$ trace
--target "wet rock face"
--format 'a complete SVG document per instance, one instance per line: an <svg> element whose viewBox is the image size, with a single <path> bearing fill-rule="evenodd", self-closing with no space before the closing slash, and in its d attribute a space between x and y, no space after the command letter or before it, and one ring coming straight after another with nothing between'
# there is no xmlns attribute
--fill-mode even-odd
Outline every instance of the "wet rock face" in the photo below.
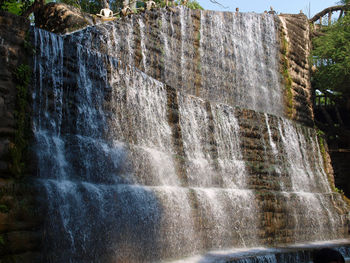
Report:
<svg viewBox="0 0 350 263"><path fill-rule="evenodd" d="M182 7L171 13L166 10L155 10L101 25L74 33L80 40L82 44L90 49L105 53L113 57L117 57L127 64L135 66L148 75L174 88L179 89L186 93L213 101L280 115L284 115L283 104L283 86L279 71L278 54L278 22L275 17L269 15L224 13L208 11L191 10Z"/></svg>
<svg viewBox="0 0 350 263"><path fill-rule="evenodd" d="M15 84L13 80L13 73L21 63L23 63L28 56L24 48L24 41L27 31L29 28L29 21L20 18L8 13L0 13L0 61L1 65L0 72L0 135L4 138L13 135L15 127L14 110L16 93ZM0 147L0 157L5 155L5 153L1 151L6 151L6 141Z"/></svg>
<svg viewBox="0 0 350 263"><path fill-rule="evenodd" d="M340 189L343 189L346 195L346 196L350 196L350 164L348 161L350 158L350 153L348 152L336 151L332 151L330 154L332 159L333 167L334 165L335 182L336 186Z"/></svg>
<svg viewBox="0 0 350 263"><path fill-rule="evenodd" d="M20 181L10 170L13 156L12 152L18 127L17 119L18 105L17 97L18 91L16 87L18 84L15 80L15 73L21 65L28 63L32 55L28 37L29 21L20 17L15 16L9 13L0 12L0 17L0 131L0 238L1 242L0 247L0 261L5 262L39 262L39 255L40 235L39 228L40 222L39 218L33 215L35 208L34 192L29 181L32 175L28 171ZM30 109L26 112L30 115Z"/></svg>
<svg viewBox="0 0 350 263"><path fill-rule="evenodd" d="M308 19L303 15L283 15L279 16L207 11L191 10L184 8L179 8L172 12L160 9L131 16L109 23L104 23L92 28L88 28L76 33L79 37L82 44L99 52L106 53L138 68L150 76L175 88L179 88L189 94L215 101L287 117L311 126L313 122L308 58L310 50ZM62 21L60 5L53 4L45 8L51 11L44 16L48 22L41 27L49 31L62 33L71 31L71 27L79 28L79 23L51 23L50 21ZM82 14L70 8L67 13L74 13L78 19Z"/></svg>
<svg viewBox="0 0 350 263"><path fill-rule="evenodd" d="M25 37L28 29L29 29L29 21L20 18L8 13L0 13L0 62L1 66L0 71L0 164L0 174L3 176L10 177L7 160L9 156L9 151L16 129L15 110L17 90L16 89L16 84L14 80L14 73L17 69L18 66L26 61L29 55L24 48Z"/></svg>
<svg viewBox="0 0 350 263"><path fill-rule="evenodd" d="M259 61L249 67L260 74L264 74L264 66L274 71L271 56L278 56L280 63L280 80L273 81L273 77L263 80L253 75L242 66L247 64L252 56L249 52L257 53L269 46L271 30L275 30L263 19L259 22L256 17L252 16L253 25L249 29L249 22L241 20L241 14L225 13L217 13L209 11L189 10L177 10L172 13L168 13L163 10L155 10L125 18L114 22L114 26L102 26L94 29L108 36L105 40L105 46L115 37L120 38L115 44L115 48L110 51L124 61L134 65L151 76L173 87L181 87L191 94L235 105L246 106L239 104L246 100L251 104L256 104L256 110L265 111L282 116L286 115L290 118L311 126L313 122L313 114L311 100L309 65L308 59L310 52L309 29L308 20L305 15L282 15L274 17L276 28L276 44L281 46L278 54L273 54L270 50L262 53L266 61ZM49 3L40 13L37 25L42 28L51 32L62 34L80 29L101 22L99 18L90 14L82 13L79 9L63 4ZM253 81L256 77L256 83L263 83L262 87L254 92L260 93L260 100L272 105L280 99L272 88L277 85L284 86L284 111L282 108L268 109L246 92L258 84L248 84L241 79L248 74ZM265 35L261 36L264 40L263 45L255 50L248 45L253 41L239 43L235 39L232 46L230 40L235 38L244 27L228 28L236 23L245 23L250 33L243 33L248 37L258 38L256 25ZM234 85L246 91L236 93L227 88ZM261 89L270 89L269 95L265 99ZM221 80L214 82L206 80L214 78L221 75ZM282 73L288 69L288 79L283 79ZM84 30L83 34L95 34L88 30ZM237 52L237 45L240 49L248 48ZM291 81L290 87L286 87L288 81ZM121 34L128 37L120 39ZM225 32L232 32L225 37ZM216 63L214 58L222 61ZM96 49L108 48L100 46ZM216 40L211 41L208 37Z"/></svg>

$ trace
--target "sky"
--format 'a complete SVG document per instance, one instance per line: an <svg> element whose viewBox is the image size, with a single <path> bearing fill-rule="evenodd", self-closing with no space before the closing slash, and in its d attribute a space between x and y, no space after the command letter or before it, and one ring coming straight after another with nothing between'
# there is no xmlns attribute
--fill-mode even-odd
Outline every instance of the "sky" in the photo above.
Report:
<svg viewBox="0 0 350 263"><path fill-rule="evenodd" d="M297 14L302 10L307 16L311 15L311 17L317 13L330 6L336 5L339 0L215 0L224 6L229 8L225 9L220 6L216 4L211 3L210 0L197 0L204 9L212 10L227 11L235 11L237 6L241 12L251 12L262 13L266 10L269 10L271 5L277 13L288 13Z"/></svg>

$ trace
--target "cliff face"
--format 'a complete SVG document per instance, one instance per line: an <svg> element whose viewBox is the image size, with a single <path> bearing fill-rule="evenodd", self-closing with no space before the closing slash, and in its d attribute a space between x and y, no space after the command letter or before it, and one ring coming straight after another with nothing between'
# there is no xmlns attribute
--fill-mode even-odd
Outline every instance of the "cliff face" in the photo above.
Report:
<svg viewBox="0 0 350 263"><path fill-rule="evenodd" d="M29 64L32 57L29 34L29 21L7 13L0 13L0 131L0 257L2 262L36 262L39 258L39 251L41 236L39 232L40 221L36 214L35 191L33 185L30 181L33 176L30 168L33 161L28 155L28 140L32 134L25 116L30 117L31 108L22 101L29 102L28 86L23 85L23 79L32 76L25 65Z"/></svg>

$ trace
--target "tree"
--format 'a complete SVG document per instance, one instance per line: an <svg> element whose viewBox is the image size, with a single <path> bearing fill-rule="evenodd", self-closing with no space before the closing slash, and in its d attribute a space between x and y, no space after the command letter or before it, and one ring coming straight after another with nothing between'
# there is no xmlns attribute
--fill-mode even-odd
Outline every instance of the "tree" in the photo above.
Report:
<svg viewBox="0 0 350 263"><path fill-rule="evenodd" d="M34 0L0 0L0 11L5 11L18 15L22 15L24 11L30 7L33 4Z"/></svg>
<svg viewBox="0 0 350 263"><path fill-rule="evenodd" d="M63 3L80 8L83 12L94 14L99 13L99 11L103 8L104 4L103 5L103 0L58 0L57 2ZM113 10L114 8L113 4L119 1L111 1L110 5Z"/></svg>
<svg viewBox="0 0 350 263"><path fill-rule="evenodd" d="M350 14L348 14L324 30L323 35L313 39L313 52L312 52L314 63L317 69L313 75L312 81L314 88L323 92L330 91L333 93L342 95L349 100L350 96ZM350 0L343 0L344 2L348 2Z"/></svg>
<svg viewBox="0 0 350 263"><path fill-rule="evenodd" d="M312 86L316 93L322 93L318 98L324 101L315 101L319 103L315 113L317 126L327 134L328 142L334 148L350 148L350 128L349 124L350 104L350 14L347 10L347 14L331 25L322 27L320 36L313 39L313 49L312 53L313 63L317 68L312 75ZM323 106L330 103L332 106L328 108ZM349 0L343 0L342 3L349 3Z"/></svg>

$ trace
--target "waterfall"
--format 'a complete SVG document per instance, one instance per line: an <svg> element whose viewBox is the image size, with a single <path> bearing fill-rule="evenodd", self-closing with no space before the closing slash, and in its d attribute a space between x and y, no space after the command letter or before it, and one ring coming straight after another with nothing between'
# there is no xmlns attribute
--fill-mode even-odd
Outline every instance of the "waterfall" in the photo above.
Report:
<svg viewBox="0 0 350 263"><path fill-rule="evenodd" d="M287 155L288 164L288 168L291 172L292 187L294 191L309 192L314 192L318 191L325 192L330 192L330 188L327 181L327 177L324 169L322 157L320 155L320 150L315 148L318 142L314 141L317 137L315 133L305 129L306 133L305 136L301 126L293 126L288 120L282 120L279 124L279 130L282 141L284 147L284 151ZM322 175L316 179L314 175ZM308 150L308 146L312 146L311 150ZM305 140L309 140L308 144ZM311 165L315 165L315 167L311 167Z"/></svg>
<svg viewBox="0 0 350 263"><path fill-rule="evenodd" d="M269 143L271 147L274 157L276 158L276 157L278 153L277 146L276 148L276 143L273 141L272 134L269 122L268 114L266 113L264 113L265 117L265 121L268 133L269 139Z"/></svg>
<svg viewBox="0 0 350 263"><path fill-rule="evenodd" d="M48 259L53 262L83 262L90 259L96 262L112 260L117 243L116 238L123 236L127 245L128 241L139 243L153 235L144 226L150 227L153 223L160 221L159 214L160 208L156 198L150 189L128 184L132 179L128 175L127 165L125 161L126 155L123 143L105 140L105 130L107 115L103 109L105 97L108 93L109 85L106 81L106 70L104 69L103 56L89 52L84 52L79 45L72 48L75 50L61 49L63 39L59 37L40 30L35 30L37 48L43 52L36 57L38 79L48 79L52 81L42 81L34 92L34 112L39 112L40 116L34 118L34 123L39 171L38 176L47 199L47 216L45 241L48 241L46 250ZM79 62L71 67L69 72L65 71L63 75L75 73L65 85L52 85L57 75L46 75L60 70L61 65L50 62L52 52L57 54L58 50L70 53L74 51ZM50 103L57 100L55 89L59 90L63 89L64 95L63 107ZM138 231L138 227L146 229L142 232L143 237L134 238ZM97 78L101 83L93 83ZM62 121L56 116L63 116ZM55 239L60 232L60 239ZM146 249L143 245L139 249ZM102 251L99 246L104 246ZM108 250L114 252L108 254ZM124 256L121 252L120 257Z"/></svg>
<svg viewBox="0 0 350 263"><path fill-rule="evenodd" d="M309 238L316 240L325 240L331 236L331 239L336 238L337 232L336 222L342 222L336 211L336 206L329 204L334 203L324 167L324 165L320 151L316 133L311 129L297 125L286 119L282 119L278 120L278 131L281 143L278 150L276 144L272 138L272 134L268 122L268 115L265 114L270 146L272 150L274 158L282 158L280 156L284 156L286 160L279 163L284 163L285 167L277 167L276 169L278 176L282 176L282 171L288 171L290 182L281 185L281 194L286 200L286 208L291 210L290 213L293 219L296 233L294 237L295 242L303 242Z"/></svg>
<svg viewBox="0 0 350 263"><path fill-rule="evenodd" d="M334 239L344 238L345 206L339 194L333 193L328 183L321 152L315 131L279 116L283 106L277 54L276 19L269 15L196 12L183 8L174 13L161 15L154 20L145 15L87 28L69 35L59 36L34 28L34 44L37 51L34 58L33 113L34 149L38 165L37 174L45 220L43 234L44 253L48 262L156 262L177 259L210 251L261 246L272 244ZM260 257L267 262L277 262L273 255ZM158 35L158 43L150 38L151 33Z"/></svg>
<svg viewBox="0 0 350 263"><path fill-rule="evenodd" d="M282 106L281 87L278 70L276 30L273 16L250 13L246 14L236 13L231 13L207 12L201 20L201 46L202 76L204 76L205 82L204 87L216 88L229 85L236 87L235 94L226 94L230 97L225 102L251 109L280 115L283 110ZM220 89L216 92L222 92Z"/></svg>
<svg viewBox="0 0 350 263"><path fill-rule="evenodd" d="M124 19L113 24L98 25L92 28L88 28L72 34L88 49L103 50L110 56L117 57L127 64L136 66L149 75L173 87L179 87L186 93L233 106L239 106L276 115L283 116L283 93L282 80L280 76L278 51L279 47L276 17L266 14L257 14L253 13L241 14L207 11L194 14L187 8L179 7L177 12L169 14L161 13L156 19L152 20L151 15L142 15L137 18L132 18L126 23ZM156 69L161 69L162 74Z"/></svg>

